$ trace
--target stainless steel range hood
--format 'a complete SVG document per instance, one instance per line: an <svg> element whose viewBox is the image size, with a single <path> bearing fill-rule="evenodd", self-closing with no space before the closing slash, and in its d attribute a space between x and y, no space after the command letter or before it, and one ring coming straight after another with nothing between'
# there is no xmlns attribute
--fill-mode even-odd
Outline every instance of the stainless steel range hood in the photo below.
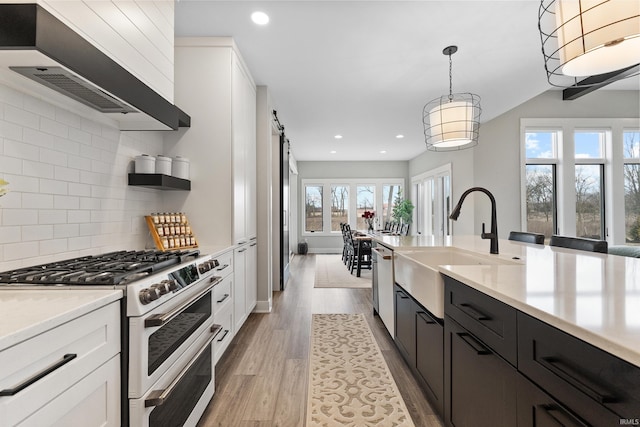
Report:
<svg viewBox="0 0 640 427"><path fill-rule="evenodd" d="M24 91L47 99L56 104L68 107L73 110L85 112L110 119L122 130L176 130L190 125L190 117L55 17L37 4L0 4L0 82Z"/></svg>

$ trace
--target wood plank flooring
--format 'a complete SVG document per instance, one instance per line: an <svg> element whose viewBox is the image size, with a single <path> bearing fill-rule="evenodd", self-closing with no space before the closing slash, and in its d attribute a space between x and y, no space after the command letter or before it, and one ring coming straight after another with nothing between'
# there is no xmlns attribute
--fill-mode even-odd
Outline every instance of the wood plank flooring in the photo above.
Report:
<svg viewBox="0 0 640 427"><path fill-rule="evenodd" d="M269 314L251 314L216 366L216 393L197 427L304 427L307 396L308 359L311 313L364 313L367 320L416 426L425 427L442 427L441 423L429 405L424 395L379 318L372 315L371 289L356 289L314 288L315 266L315 255L295 256L292 262L290 280L285 292L274 292L273 311Z"/></svg>

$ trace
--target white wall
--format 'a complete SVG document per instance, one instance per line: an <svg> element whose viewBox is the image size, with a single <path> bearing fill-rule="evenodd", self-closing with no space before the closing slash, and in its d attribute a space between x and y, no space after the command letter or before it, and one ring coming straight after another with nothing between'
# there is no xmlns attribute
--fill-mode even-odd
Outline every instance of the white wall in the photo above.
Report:
<svg viewBox="0 0 640 427"><path fill-rule="evenodd" d="M302 179L336 179L361 178L365 179L372 178L401 178L405 180L405 193L409 186L408 162L402 161L391 161L387 162L373 161L364 162L338 161L334 162L320 161L297 161L298 171L298 199L294 202L299 210L304 196L304 187L302 183ZM307 239L310 252L341 252L343 243L341 235L331 236L301 236L301 232L304 228L304 215L302 212L298 217L298 242ZM297 250L297 245L291 248L295 253Z"/></svg>
<svg viewBox="0 0 640 427"><path fill-rule="evenodd" d="M89 120L0 84L0 177L9 182L8 193L0 199L0 271L77 256L117 250L143 249L146 244L153 245L143 217L161 207L161 191L127 186L127 173L133 171L133 158L141 153L158 154L162 151L163 134L159 132L121 132L114 128Z"/></svg>
<svg viewBox="0 0 640 427"><path fill-rule="evenodd" d="M471 150L473 154L474 185L488 188L494 195L497 201L499 233L500 237L505 238L510 230L521 230L520 187L520 118L640 118L640 91L624 91L598 90L572 101L563 101L561 91L548 91L528 101L481 126L479 144ZM484 196L483 200L476 204L475 215L475 233L479 232L483 220L489 224L488 216L490 212L490 205Z"/></svg>

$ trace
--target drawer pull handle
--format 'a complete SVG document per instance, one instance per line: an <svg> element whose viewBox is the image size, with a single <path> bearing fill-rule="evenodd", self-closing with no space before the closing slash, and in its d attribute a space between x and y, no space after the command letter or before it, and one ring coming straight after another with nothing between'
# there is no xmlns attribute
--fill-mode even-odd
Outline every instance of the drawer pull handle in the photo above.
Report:
<svg viewBox="0 0 640 427"><path fill-rule="evenodd" d="M422 312L417 312L418 316L427 324L434 324L437 322L433 320L426 314L427 313Z"/></svg>
<svg viewBox="0 0 640 427"><path fill-rule="evenodd" d="M457 333L458 336L468 345L475 350L477 355L490 355L491 351L478 342L473 336L467 333Z"/></svg>
<svg viewBox="0 0 640 427"><path fill-rule="evenodd" d="M225 269L230 266L228 265L230 264L225 264L223 265L218 268L216 268L216 271L220 271Z"/></svg>
<svg viewBox="0 0 640 427"><path fill-rule="evenodd" d="M5 396L13 396L41 379L45 377L66 364L77 357L77 354L65 354L62 359L30 377L20 384L12 388L8 389L0 390L0 397Z"/></svg>
<svg viewBox="0 0 640 427"><path fill-rule="evenodd" d="M150 407L161 406L169 399L177 386L188 373L201 356L207 351L211 352L211 344L215 337L215 335L206 342L206 343L191 360L188 364L164 390L153 390L144 401L144 404L146 408Z"/></svg>
<svg viewBox="0 0 640 427"><path fill-rule="evenodd" d="M379 256L384 260L389 260L393 257L391 255L387 254L385 254L385 252L377 248L373 248L373 249L377 254Z"/></svg>
<svg viewBox="0 0 640 427"><path fill-rule="evenodd" d="M224 294L223 298L219 300L217 300L217 303L221 303L225 301L226 299L230 297L230 295L228 294Z"/></svg>
<svg viewBox="0 0 640 427"><path fill-rule="evenodd" d="M463 303L459 305L461 306L463 311L467 314L473 318L478 321L485 321L490 320L492 319L488 316L479 311L469 304L467 303Z"/></svg>
<svg viewBox="0 0 640 427"><path fill-rule="evenodd" d="M596 401L602 404L609 403L614 403L619 400L611 393L588 379L576 369L558 358L554 357L542 357L540 360L542 365L551 372Z"/></svg>
<svg viewBox="0 0 640 427"><path fill-rule="evenodd" d="M227 330L225 330L222 336L223 337L221 337L216 341L221 342L225 339L225 338L229 332L228 328Z"/></svg>
<svg viewBox="0 0 640 427"><path fill-rule="evenodd" d="M566 411L558 405L552 404L544 404L540 405L536 405L536 408L552 420L557 423L561 426L574 427L588 427L587 425L578 419L572 414Z"/></svg>
<svg viewBox="0 0 640 427"><path fill-rule="evenodd" d="M404 293L400 291L396 291L396 292L401 299L408 299L409 297L404 294Z"/></svg>

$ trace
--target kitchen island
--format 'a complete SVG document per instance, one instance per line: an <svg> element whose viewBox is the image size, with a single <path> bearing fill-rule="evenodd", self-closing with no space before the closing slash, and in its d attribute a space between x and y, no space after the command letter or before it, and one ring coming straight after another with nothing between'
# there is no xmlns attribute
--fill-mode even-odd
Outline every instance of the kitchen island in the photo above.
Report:
<svg viewBox="0 0 640 427"><path fill-rule="evenodd" d="M611 425L639 420L640 415L640 318L637 313L640 305L640 259L500 240L501 254L489 255L489 242L473 236L433 239L416 236L375 236L374 240L394 250L394 338L401 353L423 386L430 400L449 426L484 425L546 425L542 420L572 419L571 425ZM405 274L412 264L418 267L409 274Z"/></svg>

